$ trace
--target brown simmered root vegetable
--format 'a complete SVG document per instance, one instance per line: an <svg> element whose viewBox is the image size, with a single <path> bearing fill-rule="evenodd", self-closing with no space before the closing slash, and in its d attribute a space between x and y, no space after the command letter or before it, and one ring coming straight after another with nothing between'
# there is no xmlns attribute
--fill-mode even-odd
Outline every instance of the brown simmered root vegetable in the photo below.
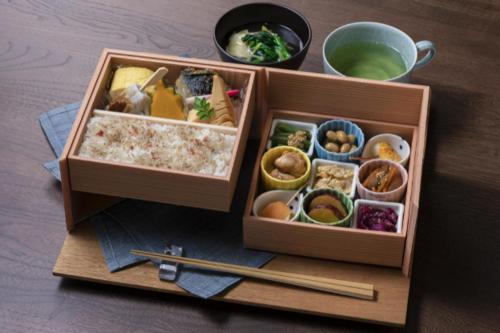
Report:
<svg viewBox="0 0 500 333"><path fill-rule="evenodd" d="M390 180L385 189L387 192L392 191L400 187L403 183L402 177L401 176L396 168L392 168L391 173L391 174L389 177Z"/></svg>
<svg viewBox="0 0 500 333"><path fill-rule="evenodd" d="M313 208L319 206L327 206L334 207L335 212L339 214L336 214L342 217L347 216L347 212L344 206L340 200L336 197L332 195L328 194L324 194L316 197L311 201L310 206L311 207Z"/></svg>
<svg viewBox="0 0 500 333"><path fill-rule="evenodd" d="M326 223L333 223L341 220L345 218L348 213L345 207L341 201L336 195L330 194L322 194L312 199L309 205L308 210L308 215L313 219L319 222Z"/></svg>
<svg viewBox="0 0 500 333"><path fill-rule="evenodd" d="M320 222L327 223L331 223L339 221L340 219L335 212L334 207L327 205L321 205L311 209L308 213L309 216L313 219Z"/></svg>
<svg viewBox="0 0 500 333"><path fill-rule="evenodd" d="M306 172L307 168L306 162L300 154L295 152L285 152L273 162L275 166L280 172L292 175L296 178L298 178Z"/></svg>
<svg viewBox="0 0 500 333"><path fill-rule="evenodd" d="M399 172L394 166L384 165L372 171L368 176L362 183L366 188L375 192L388 192L394 190L402 185L402 178Z"/></svg>

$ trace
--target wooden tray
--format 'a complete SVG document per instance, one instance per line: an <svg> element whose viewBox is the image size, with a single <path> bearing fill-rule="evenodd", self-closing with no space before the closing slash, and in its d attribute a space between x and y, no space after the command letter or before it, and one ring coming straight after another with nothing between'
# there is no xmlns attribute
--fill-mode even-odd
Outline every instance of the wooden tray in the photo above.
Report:
<svg viewBox="0 0 500 333"><path fill-rule="evenodd" d="M233 288L221 295L214 298L214 300L311 314L315 315L341 318L395 326L405 325L410 282L398 269L384 268L367 265L351 264L292 256L280 255L263 267L280 271L298 273L308 272L310 275L369 283L375 285L376 295L374 302L291 287L249 279L245 279ZM144 264L114 273L109 273L92 225L84 222L68 235L53 270L54 275L64 277L121 286L189 296L191 295L173 283L159 281L158 276L158 269L151 264Z"/></svg>

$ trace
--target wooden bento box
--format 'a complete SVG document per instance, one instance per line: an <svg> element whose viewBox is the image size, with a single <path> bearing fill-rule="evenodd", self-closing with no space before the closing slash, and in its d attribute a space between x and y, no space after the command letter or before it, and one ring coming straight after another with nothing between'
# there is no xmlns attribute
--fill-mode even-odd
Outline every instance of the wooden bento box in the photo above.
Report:
<svg viewBox="0 0 500 333"><path fill-rule="evenodd" d="M243 220L244 230L244 243L246 247L282 253L359 263L372 264L402 268L405 275L409 273L419 202L420 186L425 145L429 96L429 88L423 86L385 83L325 76L320 74L268 70L267 105L268 109L255 165ZM252 208L257 194L264 192L261 180L261 158L266 150L273 119L282 119L320 124L326 121L339 118L352 121L362 129L367 139L381 133L391 133L400 136L410 144L411 152L408 165L408 181L406 193L403 201L405 208L400 232L382 232L346 227L329 226L295 221L287 221L265 218L253 215Z"/></svg>
<svg viewBox="0 0 500 333"><path fill-rule="evenodd" d="M125 52L105 50L102 55L90 84L60 160L62 185L64 195L66 219L68 230L78 221L88 216L96 210L120 198L129 198L224 211L229 211L248 137L255 106L256 82L256 69L251 68L245 69L185 58L171 57L150 57L143 55L130 55ZM168 69L166 79L173 83L182 69L188 67L214 70L230 86L243 92L237 128L229 128L215 125L172 120L163 118L139 116L116 112L109 112L106 116L137 118L152 123L163 123L181 126L196 126L234 133L235 139L226 176L214 176L133 164L120 163L79 156L78 152L87 129L87 125L96 110L104 109L106 104L105 96L115 69L120 65L145 67L153 71L162 66Z"/></svg>
<svg viewBox="0 0 500 333"><path fill-rule="evenodd" d="M405 325L410 285L410 276L417 220L424 153L425 149L430 89L424 86L345 78L322 74L266 68L189 58L104 49L61 158L62 185L68 234L54 268L54 275L103 283L183 295L189 294L173 283L158 280L158 270L151 262L114 273L109 272L100 249L93 225L85 218L123 198L132 198L226 211L230 208L248 137L261 138L256 160L249 189L245 208L242 212L244 247L273 251L279 254L264 267L284 272L306 274L374 284L376 298L370 301L329 294L257 280L245 279L233 288L213 299L221 301L398 326ZM406 139L412 147L408 167L408 184L403 202L405 207L401 232L396 234L282 221L253 216L252 209L255 198L262 190L260 175L260 161L264 152L273 119L277 118L311 122L318 124L333 118L350 119L362 128L367 138L385 132L397 134ZM211 68L233 84L246 90L229 172L226 177L211 177L95 160L79 157L77 152L93 109L100 109L115 64L135 64L153 69L166 65L173 78L182 67Z"/></svg>

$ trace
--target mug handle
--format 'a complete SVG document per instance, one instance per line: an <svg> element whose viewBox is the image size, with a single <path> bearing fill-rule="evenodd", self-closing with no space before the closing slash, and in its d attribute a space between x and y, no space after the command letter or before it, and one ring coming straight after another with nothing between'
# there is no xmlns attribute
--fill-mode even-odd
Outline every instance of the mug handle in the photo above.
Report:
<svg viewBox="0 0 500 333"><path fill-rule="evenodd" d="M421 52L427 50L428 50L425 56L416 62L414 69L418 69L430 62L436 52L436 49L434 45L431 41L424 40L416 43L417 52Z"/></svg>

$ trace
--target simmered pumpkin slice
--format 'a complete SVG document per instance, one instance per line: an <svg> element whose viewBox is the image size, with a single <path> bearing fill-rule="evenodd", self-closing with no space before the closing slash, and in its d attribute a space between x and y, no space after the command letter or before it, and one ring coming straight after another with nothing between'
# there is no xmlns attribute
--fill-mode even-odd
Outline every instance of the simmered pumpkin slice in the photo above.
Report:
<svg viewBox="0 0 500 333"><path fill-rule="evenodd" d="M162 81L156 82L156 91L153 97L151 108L151 115L153 116L172 119L181 120L185 120L186 118L184 113L182 97L180 95L176 95L173 88L169 87L165 87Z"/></svg>
<svg viewBox="0 0 500 333"><path fill-rule="evenodd" d="M313 198L309 206L311 210L319 206L325 206L325 205L334 207L339 213L341 215L337 217L342 220L346 215L347 217L347 212L344 206L340 200L336 197L332 195L328 194L323 194Z"/></svg>

